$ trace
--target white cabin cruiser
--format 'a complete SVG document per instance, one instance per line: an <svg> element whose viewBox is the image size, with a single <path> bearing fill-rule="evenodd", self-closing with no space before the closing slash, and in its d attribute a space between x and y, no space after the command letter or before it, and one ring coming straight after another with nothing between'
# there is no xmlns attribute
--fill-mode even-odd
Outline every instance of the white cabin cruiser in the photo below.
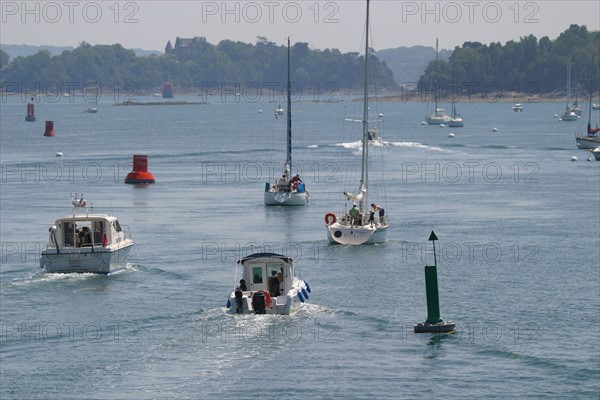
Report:
<svg viewBox="0 0 600 400"><path fill-rule="evenodd" d="M40 260L40 267L49 273L94 273L107 274L126 267L127 261L134 243L129 234L124 232L116 217L104 214L92 214L88 212L86 200L76 195L72 200L72 212L66 217L57 219L54 225L49 229L50 235L49 242L42 250ZM77 213L78 209L84 211Z"/></svg>
<svg viewBox="0 0 600 400"><path fill-rule="evenodd" d="M311 291L309 284L295 275L294 267L292 258L273 253L256 253L245 257L237 262L242 266L242 278L239 285L230 295L227 305L231 313L244 314L283 314L288 315L292 312L296 311L298 307L308 299L308 295Z"/></svg>

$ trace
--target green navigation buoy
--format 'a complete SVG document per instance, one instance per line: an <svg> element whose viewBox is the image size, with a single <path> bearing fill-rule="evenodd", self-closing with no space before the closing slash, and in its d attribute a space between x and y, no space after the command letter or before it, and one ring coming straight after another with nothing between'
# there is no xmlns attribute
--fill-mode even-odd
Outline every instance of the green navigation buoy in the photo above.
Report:
<svg viewBox="0 0 600 400"><path fill-rule="evenodd" d="M437 333L449 333L455 331L456 325L454 322L450 321L444 322L440 316L439 299L437 276L437 260L435 246L435 241L438 239L434 232L432 231L428 239L433 242L434 266L425 265L425 282L426 288L427 310L428 315L427 320L423 323L419 323L414 326L414 333L420 333L432 332Z"/></svg>

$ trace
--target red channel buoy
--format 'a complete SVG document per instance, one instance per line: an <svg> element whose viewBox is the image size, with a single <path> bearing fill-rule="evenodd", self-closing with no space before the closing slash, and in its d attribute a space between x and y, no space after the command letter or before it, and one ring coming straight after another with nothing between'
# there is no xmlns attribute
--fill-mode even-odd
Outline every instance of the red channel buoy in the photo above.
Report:
<svg viewBox="0 0 600 400"><path fill-rule="evenodd" d="M55 135L53 121L46 121L45 124L45 131L43 136L50 137L54 137Z"/></svg>
<svg viewBox="0 0 600 400"><path fill-rule="evenodd" d="M155 179L152 173L148 172L148 155L133 155L133 170L127 175L125 179L125 183L132 184L148 184L155 183Z"/></svg>
<svg viewBox="0 0 600 400"><path fill-rule="evenodd" d="M32 96L31 101L31 102L27 104L27 114L25 118L26 121L28 122L32 122L36 121L34 105L34 99Z"/></svg>

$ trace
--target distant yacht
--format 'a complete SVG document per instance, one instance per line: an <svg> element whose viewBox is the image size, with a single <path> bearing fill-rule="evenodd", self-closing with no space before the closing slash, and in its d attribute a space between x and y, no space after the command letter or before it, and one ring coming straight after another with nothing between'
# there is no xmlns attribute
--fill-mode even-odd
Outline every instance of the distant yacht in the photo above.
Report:
<svg viewBox="0 0 600 400"><path fill-rule="evenodd" d="M436 39L436 44L435 77L435 82L436 86L434 95L434 99L435 104L434 113L425 117L425 120L428 125L440 125L448 123L452 119L446 112L443 108L438 108L438 100L437 77L438 53L438 39Z"/></svg>

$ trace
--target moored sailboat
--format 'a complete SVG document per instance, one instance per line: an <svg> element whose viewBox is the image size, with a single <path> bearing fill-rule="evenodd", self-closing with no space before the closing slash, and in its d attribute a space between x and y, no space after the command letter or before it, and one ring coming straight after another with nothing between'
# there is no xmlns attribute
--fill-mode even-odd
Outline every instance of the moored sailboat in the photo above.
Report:
<svg viewBox="0 0 600 400"><path fill-rule="evenodd" d="M438 39L436 39L436 44L435 75L436 81L434 82L435 86L434 99L435 108L434 109L434 113L426 116L425 120L428 125L440 125L448 123L453 117L449 116L443 108L438 108L438 99L439 91L437 85L437 77L438 55Z"/></svg>
<svg viewBox="0 0 600 400"><path fill-rule="evenodd" d="M577 147L581 149L594 149L600 146L600 129L597 124L594 128L591 125L591 118L593 107L592 103L593 91L593 73L592 75L590 85L590 91L588 113L588 121L586 129L586 134L575 134L575 138ZM594 60L594 56L592 56L592 69L593 71Z"/></svg>
<svg viewBox="0 0 600 400"><path fill-rule="evenodd" d="M571 103L571 62L569 57L567 64L567 103L565 108L565 112L562 115L560 119L561 121L570 122L576 121L580 118L574 111L574 107Z"/></svg>

